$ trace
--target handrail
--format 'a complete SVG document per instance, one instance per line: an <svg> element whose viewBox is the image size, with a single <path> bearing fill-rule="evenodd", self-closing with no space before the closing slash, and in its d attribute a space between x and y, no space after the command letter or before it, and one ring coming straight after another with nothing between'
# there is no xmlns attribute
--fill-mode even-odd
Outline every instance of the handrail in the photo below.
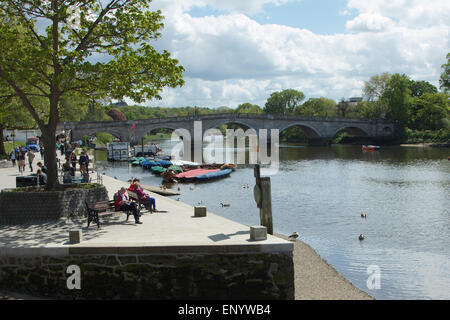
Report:
<svg viewBox="0 0 450 320"><path fill-rule="evenodd" d="M99 124L122 123L126 122L130 124L137 123L159 123L172 122L189 121L211 119L217 118L244 119L253 119L276 120L290 120L326 122L344 122L367 123L377 123L394 124L391 120L382 118L368 119L351 118L331 117L304 116L298 115L269 114L247 113L233 113L228 113L204 114L199 115L179 116L171 116L155 118L119 121L108 121L66 122L65 127L68 129L75 127L80 124L93 124L91 125ZM58 125L59 126L63 125L62 121Z"/></svg>

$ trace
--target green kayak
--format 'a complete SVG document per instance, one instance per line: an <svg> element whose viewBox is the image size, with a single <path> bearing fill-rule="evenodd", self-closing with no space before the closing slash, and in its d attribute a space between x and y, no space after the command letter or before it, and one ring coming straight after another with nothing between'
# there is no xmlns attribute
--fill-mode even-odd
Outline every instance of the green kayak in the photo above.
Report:
<svg viewBox="0 0 450 320"><path fill-rule="evenodd" d="M184 171L181 169L181 167L174 165L172 165L167 168L170 169L174 171L176 173L180 173Z"/></svg>
<svg viewBox="0 0 450 320"><path fill-rule="evenodd" d="M151 171L156 174L159 174L166 171L167 169L160 166L153 166L152 168L151 166Z"/></svg>
<svg viewBox="0 0 450 320"><path fill-rule="evenodd" d="M135 165L140 165L140 161L136 160L137 161L134 161L130 164Z"/></svg>

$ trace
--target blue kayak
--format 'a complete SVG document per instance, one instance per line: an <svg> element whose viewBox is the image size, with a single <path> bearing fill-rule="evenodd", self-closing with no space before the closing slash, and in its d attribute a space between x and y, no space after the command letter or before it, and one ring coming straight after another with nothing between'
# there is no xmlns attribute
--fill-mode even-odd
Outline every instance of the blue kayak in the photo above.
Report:
<svg viewBox="0 0 450 320"><path fill-rule="evenodd" d="M168 167L172 165L173 165L171 161L163 160L159 160L158 162L161 167Z"/></svg>
<svg viewBox="0 0 450 320"><path fill-rule="evenodd" d="M195 176L194 180L197 181L203 181L216 179L225 177L229 175L232 171L232 169L223 169L225 170L221 170L204 174L202 175Z"/></svg>
<svg viewBox="0 0 450 320"><path fill-rule="evenodd" d="M150 168L154 166L161 166L161 163L158 161L146 160L148 161L143 161L141 164L142 167L145 168Z"/></svg>
<svg viewBox="0 0 450 320"><path fill-rule="evenodd" d="M167 155L156 155L155 158L163 160L171 160L171 156Z"/></svg>

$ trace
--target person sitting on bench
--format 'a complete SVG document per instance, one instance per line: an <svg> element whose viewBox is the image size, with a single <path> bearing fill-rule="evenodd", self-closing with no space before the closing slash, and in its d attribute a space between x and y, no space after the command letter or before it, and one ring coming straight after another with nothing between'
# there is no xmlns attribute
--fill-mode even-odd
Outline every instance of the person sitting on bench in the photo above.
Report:
<svg viewBox="0 0 450 320"><path fill-rule="evenodd" d="M135 178L132 183L128 189L128 190L133 192L136 193L139 198L143 203L146 209L149 210L156 211L156 203L155 198L151 197L143 191L143 189L140 185L140 180L137 178Z"/></svg>
<svg viewBox="0 0 450 320"><path fill-rule="evenodd" d="M129 200L125 193L126 193L126 188L122 187L114 196L115 207L115 211L126 211L130 210L132 213L135 219L135 223L137 224L141 224L143 223L139 221L139 215L136 203L129 201Z"/></svg>

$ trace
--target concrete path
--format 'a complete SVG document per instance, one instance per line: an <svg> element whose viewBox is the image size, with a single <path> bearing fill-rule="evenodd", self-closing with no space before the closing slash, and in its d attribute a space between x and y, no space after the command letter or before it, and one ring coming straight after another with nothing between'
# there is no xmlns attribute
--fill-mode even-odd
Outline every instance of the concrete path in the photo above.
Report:
<svg viewBox="0 0 450 320"><path fill-rule="evenodd" d="M155 194L151 194L156 200L157 208L169 212L149 214L145 212L141 218L143 225L135 225L131 215L129 222L124 222L126 216L120 213L104 222L99 230L94 224L87 231L85 219L62 221L37 225L31 224L19 226L0 226L0 248L65 247L86 249L105 246L134 246L160 248L191 246L196 246L220 251L224 248L233 248L238 251L240 247L246 250L252 246L257 250L293 251L293 256L295 272L295 299L354 299L361 300L372 299L369 295L355 287L340 275L309 246L299 241L289 242L284 235L269 236L266 241L249 241L249 227L213 214L209 212L206 218L193 218L193 207L170 198ZM0 168L0 189L15 187L15 178L18 174L18 168ZM110 199L121 186L128 187L128 182L123 182L107 176L102 176ZM68 230L80 227L83 231L83 242L78 245L68 245ZM40 158L37 153L35 164ZM8 298L7 292L2 298ZM29 173L28 167L25 174Z"/></svg>

